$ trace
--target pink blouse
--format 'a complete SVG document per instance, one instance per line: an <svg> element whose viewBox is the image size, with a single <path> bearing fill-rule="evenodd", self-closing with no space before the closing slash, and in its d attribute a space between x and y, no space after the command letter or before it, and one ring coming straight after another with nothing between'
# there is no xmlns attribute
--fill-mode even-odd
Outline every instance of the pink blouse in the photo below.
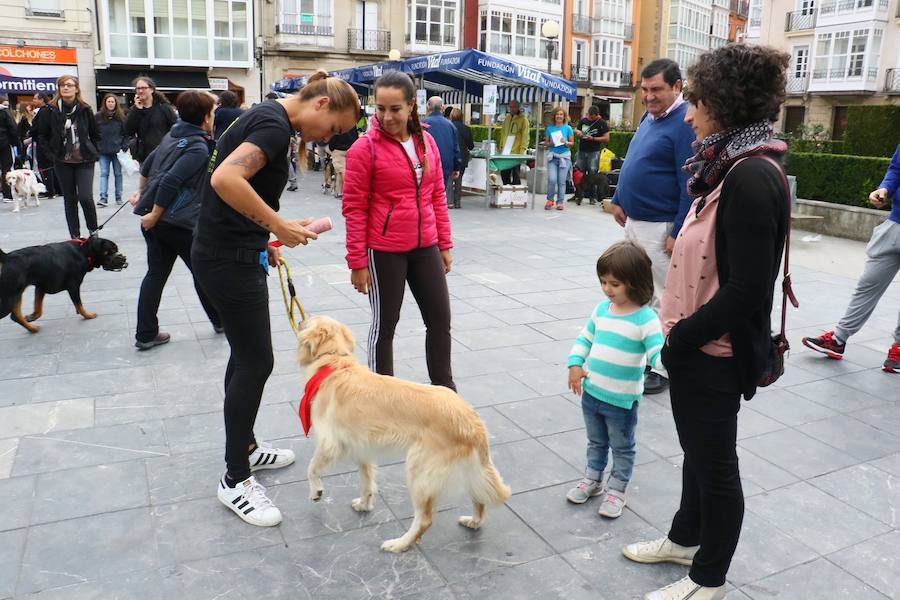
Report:
<svg viewBox="0 0 900 600"><path fill-rule="evenodd" d="M704 205L697 215L697 208L702 198L697 198L691 206L675 244L663 294L661 299L660 318L666 336L677 322L692 315L712 298L719 289L715 248L716 217L722 185L721 183L705 197ZM733 353L729 335L725 334L721 338L707 343L699 349L709 355L719 357L732 357Z"/></svg>

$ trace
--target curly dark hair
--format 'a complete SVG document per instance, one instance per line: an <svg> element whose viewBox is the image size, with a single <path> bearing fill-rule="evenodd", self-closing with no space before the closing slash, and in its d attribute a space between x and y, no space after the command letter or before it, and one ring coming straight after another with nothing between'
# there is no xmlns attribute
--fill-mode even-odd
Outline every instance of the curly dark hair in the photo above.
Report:
<svg viewBox="0 0 900 600"><path fill-rule="evenodd" d="M731 44L702 54L696 63L688 68L688 84L684 93L685 99L695 105L701 101L718 126L724 129L745 126L764 119L774 121L778 118L781 106L785 100L786 70L790 61L789 54L770 46Z"/></svg>

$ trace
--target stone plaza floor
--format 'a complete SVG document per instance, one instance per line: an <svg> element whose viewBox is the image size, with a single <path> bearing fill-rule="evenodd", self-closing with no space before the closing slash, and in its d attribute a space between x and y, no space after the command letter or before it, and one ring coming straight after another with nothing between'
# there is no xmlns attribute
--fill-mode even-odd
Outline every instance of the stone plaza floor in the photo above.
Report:
<svg viewBox="0 0 900 600"><path fill-rule="evenodd" d="M601 295L593 267L598 254L622 234L610 215L588 205L558 212L484 208L482 199L469 195L462 210L452 211L455 262L449 277L453 315L454 371L461 395L477 408L491 433L493 459L514 493L506 505L489 510L486 524L477 533L456 525L456 515L469 510L467 501L450 492L420 544L401 556L380 551L380 543L406 528L412 515L399 459L379 468L380 491L374 512L360 515L350 507L357 483L354 464L339 463L325 480L327 497L317 505L307 500L306 469L313 443L304 437L295 411L303 386L294 356L296 342L283 309L277 276L269 277L275 359L256 427L258 437L294 448L299 459L289 468L257 475L285 516L279 527L257 528L243 523L216 500L216 485L223 468L222 380L229 347L205 319L186 268L176 265L158 315L172 342L144 353L133 348L136 302L147 255L137 220L126 208L102 230L130 259L126 271L88 273L81 293L86 307L100 315L89 322L76 315L66 293L47 297L41 332L32 335L6 318L0 326L0 599L104 600L349 599L631 599L686 575L685 566L632 564L620 554L623 544L664 535L679 501L681 456L667 394L644 397L639 412L637 459L625 514L614 522L597 516L598 500L574 507L563 496L584 468L585 439L579 399L567 391L565 361L572 342ZM795 234L793 280L802 307L789 315L791 351L786 375L741 408L739 452L747 505L743 531L728 579L730 600L900 599L900 376L881 372L900 304L900 280L894 282L864 329L850 341L844 361L828 361L802 347L800 337L832 328L847 302L865 258L863 244ZM303 305L311 314L327 314L352 326L362 360L370 313L367 300L352 289L345 263L340 202L319 192L319 174L312 173L282 199L282 214L295 217L331 215L337 227L307 247L285 250ZM0 247L6 250L67 239L61 199L12 215L10 204L0 204ZM408 293L395 340L396 375L425 382L424 325ZM98 209L102 222L114 208Z"/></svg>

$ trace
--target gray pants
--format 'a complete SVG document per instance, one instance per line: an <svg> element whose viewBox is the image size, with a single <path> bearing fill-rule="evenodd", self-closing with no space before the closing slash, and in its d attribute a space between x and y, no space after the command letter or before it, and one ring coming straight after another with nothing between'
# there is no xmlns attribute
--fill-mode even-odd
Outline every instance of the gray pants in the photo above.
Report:
<svg viewBox="0 0 900 600"><path fill-rule="evenodd" d="M875 228L866 249L868 258L862 275L858 281L850 302L843 317L835 329L835 334L843 343L860 330L871 315L881 297L889 286L900 268L900 224L887 220ZM900 343L900 312L898 312L898 322L894 334L895 343Z"/></svg>

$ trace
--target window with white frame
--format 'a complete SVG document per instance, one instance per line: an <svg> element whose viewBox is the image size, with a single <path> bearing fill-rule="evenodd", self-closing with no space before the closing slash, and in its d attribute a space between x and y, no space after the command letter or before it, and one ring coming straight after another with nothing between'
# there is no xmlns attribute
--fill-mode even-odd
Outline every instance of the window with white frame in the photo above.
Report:
<svg viewBox="0 0 900 600"><path fill-rule="evenodd" d="M108 52L110 57L148 59L148 34L144 0L108 0L108 21L109 43ZM206 13L204 8L202 18L205 26L206 20Z"/></svg>
<svg viewBox="0 0 900 600"><path fill-rule="evenodd" d="M880 58L880 52L883 34L883 29L874 29L872 36L872 42L870 46L868 69L866 76L866 80L873 80L877 78Z"/></svg>
<svg viewBox="0 0 900 600"><path fill-rule="evenodd" d="M606 0L601 3L599 2L595 3L595 20L593 30L594 34L625 36L625 25L628 20L626 13L626 4L625 0Z"/></svg>
<svg viewBox="0 0 900 600"><path fill-rule="evenodd" d="M329 36L334 35L332 12L332 0L281 0L282 9L279 18L279 32L304 35Z"/></svg>
<svg viewBox="0 0 900 600"><path fill-rule="evenodd" d="M793 53L790 73L791 77L799 79L807 76L809 57L809 47L805 45L803 46L795 46L793 49Z"/></svg>
<svg viewBox="0 0 900 600"><path fill-rule="evenodd" d="M729 31L729 13L722 11L715 11L713 15L713 24L712 33L713 37L722 38L727 40Z"/></svg>
<svg viewBox="0 0 900 600"><path fill-rule="evenodd" d="M162 59L193 60L208 60L207 0L154 0L152 21L155 58ZM236 60L247 60L246 6L244 6L242 40L235 40L240 43ZM241 27L237 26L236 34L240 33ZM235 14L240 18L240 9ZM230 58L221 60L233 60Z"/></svg>
<svg viewBox="0 0 900 600"><path fill-rule="evenodd" d="M815 67L813 73L813 79L819 80L828 79L857 79L864 77L875 79L875 74L871 75L865 71L867 48L871 48L872 52L869 57L869 67L875 66L876 70L880 50L881 38L881 30L859 29L855 30L819 34L816 45Z"/></svg>
<svg viewBox="0 0 900 600"><path fill-rule="evenodd" d="M517 14L516 19L515 42L515 55L525 57L534 57L536 53L536 17L527 15Z"/></svg>
<svg viewBox="0 0 900 600"><path fill-rule="evenodd" d="M805 16L812 15L815 10L816 0L799 0L797 6L797 10L800 14Z"/></svg>
<svg viewBox="0 0 900 600"><path fill-rule="evenodd" d="M30 16L53 17L60 17L64 16L64 0L28 0L26 15Z"/></svg>
<svg viewBox="0 0 900 600"><path fill-rule="evenodd" d="M594 70L593 83L600 85L608 84L617 86L620 82L623 69L623 52L624 44L621 39L593 39L593 49L592 66Z"/></svg>
<svg viewBox="0 0 900 600"><path fill-rule="evenodd" d="M502 11L493 11L481 10L479 24L479 49L488 52L511 55L526 58L533 58L538 56L546 59L546 39L540 36L540 28L544 21L538 21L537 17L526 14L513 13ZM558 58L558 46L554 50L554 58Z"/></svg>
<svg viewBox="0 0 900 600"><path fill-rule="evenodd" d="M579 41L575 41L573 54L574 62L575 66L583 66L587 65L586 46L585 42Z"/></svg>
<svg viewBox="0 0 900 600"><path fill-rule="evenodd" d="M749 0L748 15L748 29L757 29L761 27L762 0Z"/></svg>
<svg viewBox="0 0 900 600"><path fill-rule="evenodd" d="M214 18L214 61L248 61L248 8L246 0L213 0ZM153 0L157 3L161 0Z"/></svg>
<svg viewBox="0 0 900 600"><path fill-rule="evenodd" d="M457 13L459 4L459 0L408 0L407 4L408 12L407 30L412 32L411 39L415 43L436 46L450 46L455 47L457 43Z"/></svg>

